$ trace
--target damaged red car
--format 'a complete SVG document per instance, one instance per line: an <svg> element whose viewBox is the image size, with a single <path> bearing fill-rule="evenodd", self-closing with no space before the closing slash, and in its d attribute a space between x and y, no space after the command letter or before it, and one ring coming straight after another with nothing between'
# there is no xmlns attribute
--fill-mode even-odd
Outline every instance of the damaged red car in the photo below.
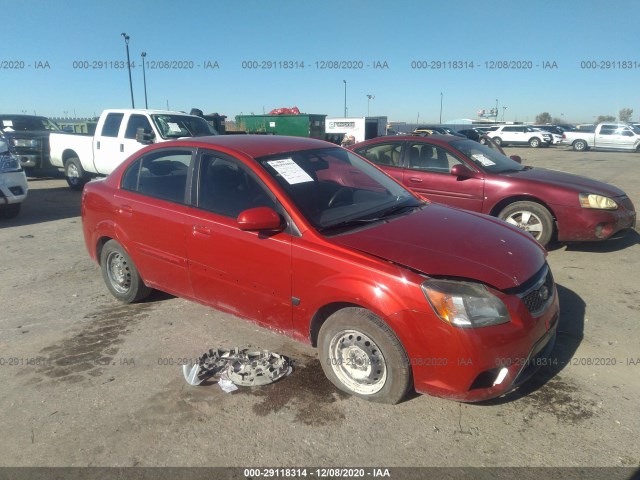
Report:
<svg viewBox="0 0 640 480"><path fill-rule="evenodd" d="M108 289L122 302L142 301L154 288L223 310L317 347L324 372L338 389L369 400L397 404L411 390L461 401L477 401L501 396L527 380L553 349L559 312L557 291L542 248L529 234L492 217L442 206L426 201L353 152L319 140L290 137L249 135L193 138L152 145L131 156L108 177L85 185L82 200L83 233L90 256L99 264Z"/></svg>

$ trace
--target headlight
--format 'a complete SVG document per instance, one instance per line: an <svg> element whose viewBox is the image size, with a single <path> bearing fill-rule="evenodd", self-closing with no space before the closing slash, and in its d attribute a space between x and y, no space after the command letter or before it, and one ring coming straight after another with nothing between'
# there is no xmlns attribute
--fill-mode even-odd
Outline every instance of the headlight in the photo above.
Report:
<svg viewBox="0 0 640 480"><path fill-rule="evenodd" d="M427 280L421 286L425 296L440 319L454 326L462 328L475 328L506 323L510 321L510 316L503 302L498 298L490 293L484 285L472 283L444 280Z"/></svg>
<svg viewBox="0 0 640 480"><path fill-rule="evenodd" d="M0 154L0 172L4 172L19 171L21 170L21 166L18 158L13 155L8 153L3 153L5 154Z"/></svg>
<svg viewBox="0 0 640 480"><path fill-rule="evenodd" d="M616 202L612 199L608 197L595 194L580 193L579 198L580 204L582 208L601 209L615 210L619 207Z"/></svg>
<svg viewBox="0 0 640 480"><path fill-rule="evenodd" d="M40 145L39 144L38 140L34 139L22 139L12 138L11 140L11 144L16 147L27 147L36 148Z"/></svg>

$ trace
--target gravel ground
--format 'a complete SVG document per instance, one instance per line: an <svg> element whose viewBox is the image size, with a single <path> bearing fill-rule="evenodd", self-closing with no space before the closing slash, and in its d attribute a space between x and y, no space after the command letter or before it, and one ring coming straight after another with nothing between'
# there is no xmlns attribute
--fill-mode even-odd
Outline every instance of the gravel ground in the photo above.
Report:
<svg viewBox="0 0 640 480"><path fill-rule="evenodd" d="M106 291L98 267L90 261L84 246L79 215L80 193L69 191L63 179L30 179L30 193L18 218L0 223L0 305L0 425L0 466L516 466L640 467L640 416L638 410L640 367L640 236L632 231L622 239L599 243L553 245L548 257L558 285L562 312L555 355L558 364L541 371L526 387L508 397L483 404L464 404L416 394L396 407L373 404L338 393L325 378L313 349L229 315L159 292L144 304L121 305ZM215 383L191 388L183 379L180 364L212 348L237 346L270 349L289 356L297 363L293 374L276 384L226 394ZM640 206L640 154L576 152L563 149L507 148L508 154L520 154L526 164L571 172L609 182L625 190L636 206Z"/></svg>

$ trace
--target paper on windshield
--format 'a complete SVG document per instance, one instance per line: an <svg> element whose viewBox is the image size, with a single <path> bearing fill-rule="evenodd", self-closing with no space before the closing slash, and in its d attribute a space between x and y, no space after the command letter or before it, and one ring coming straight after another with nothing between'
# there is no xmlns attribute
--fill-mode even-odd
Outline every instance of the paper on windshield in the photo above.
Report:
<svg viewBox="0 0 640 480"><path fill-rule="evenodd" d="M13 125L13 124L12 120L3 120L2 122L4 127L12 127Z"/></svg>
<svg viewBox="0 0 640 480"><path fill-rule="evenodd" d="M171 132L180 133L181 131L181 129L177 123L171 122L167 122L168 127Z"/></svg>
<svg viewBox="0 0 640 480"><path fill-rule="evenodd" d="M474 154L470 157L477 161L484 166L491 166L496 165L495 162L494 162L482 154L478 153L479 154Z"/></svg>
<svg viewBox="0 0 640 480"><path fill-rule="evenodd" d="M310 176L298 165L290 158L286 159L276 160L266 162L275 170L291 185L308 182L313 182L313 178Z"/></svg>

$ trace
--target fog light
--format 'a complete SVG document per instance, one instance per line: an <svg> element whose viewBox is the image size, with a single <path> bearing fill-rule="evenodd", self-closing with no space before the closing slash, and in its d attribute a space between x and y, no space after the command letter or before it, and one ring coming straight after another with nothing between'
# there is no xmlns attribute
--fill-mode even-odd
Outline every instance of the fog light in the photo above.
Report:
<svg viewBox="0 0 640 480"><path fill-rule="evenodd" d="M505 366L505 368L502 368L499 373L494 382L493 386L500 385L505 378L508 372L508 370Z"/></svg>

